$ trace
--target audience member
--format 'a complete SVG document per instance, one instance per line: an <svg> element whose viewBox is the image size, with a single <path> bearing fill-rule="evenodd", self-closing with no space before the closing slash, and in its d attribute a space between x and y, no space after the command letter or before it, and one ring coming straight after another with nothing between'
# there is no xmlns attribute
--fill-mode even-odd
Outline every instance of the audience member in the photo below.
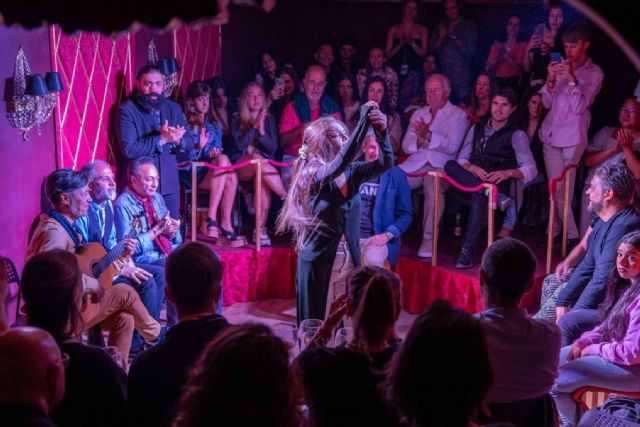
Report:
<svg viewBox="0 0 640 427"><path fill-rule="evenodd" d="M470 127L476 124L483 119L489 116L491 112L491 96L493 87L491 79L488 74L479 74L476 79L474 89L468 100L460 105L467 115L467 119Z"/></svg>
<svg viewBox="0 0 640 427"><path fill-rule="evenodd" d="M636 230L624 236L617 247L616 262L607 281L605 302L599 307L603 318L601 324L594 329L585 333L576 341L563 348L560 354L559 376L551 392L555 400L564 426L576 426L581 409L571 396L574 391L585 386L589 386L633 392L640 392L640 355L638 348L640 325L640 273L640 233Z"/></svg>
<svg viewBox="0 0 640 427"><path fill-rule="evenodd" d="M357 62L357 44L355 39L349 36L345 36L340 40L339 45L339 63L341 71L355 75L359 68Z"/></svg>
<svg viewBox="0 0 640 427"><path fill-rule="evenodd" d="M282 340L274 335L267 326L255 324L249 325L228 327L217 335L205 348L201 356L191 368L180 399L173 427L202 427L206 426L229 427L298 427L297 401L298 393L289 363L288 348Z"/></svg>
<svg viewBox="0 0 640 427"><path fill-rule="evenodd" d="M402 143L402 150L410 156L400 167L405 173L419 173L433 170L442 172L446 162L455 159L460 149L467 126L467 120L464 111L452 104L449 100L451 90L449 81L444 75L434 74L426 81L425 88L427 105L417 110L411 118L410 123ZM450 186L443 179L440 184L440 193L435 195L434 178L429 175L422 177L409 177L408 182L412 190L423 186L424 192L423 221L423 231L422 242L418 251L418 257L428 258L432 256L433 227L438 225L444 209L444 193ZM441 201L438 212L434 212L434 203L435 197L439 197Z"/></svg>
<svg viewBox="0 0 640 427"><path fill-rule="evenodd" d="M74 226L80 233L84 242L96 242L103 245L106 250L110 250L117 246L116 232L113 203L116 197L116 187L114 175L109 164L101 160L97 160L84 166L82 170L89 182L89 192L91 197L87 214L75 221ZM131 256L137 242L133 239L127 238L126 244L131 249L112 264L117 275L113 279L113 284L124 283L134 288L148 312L154 319L159 321L162 305L164 298L165 278L164 267L151 264L134 263ZM142 350L144 342L138 332L134 331L131 347L135 352Z"/></svg>
<svg viewBox="0 0 640 427"><path fill-rule="evenodd" d="M132 98L120 105L118 119L118 138L122 146L124 157L129 160L144 156L151 156L160 176L160 180L158 184L160 194L165 198L169 212L174 219L180 218L179 206L180 202L180 185L176 158L179 153L184 154L192 149L195 142L189 133L185 133L187 125L186 119L179 105L163 96L164 88L163 76L159 69L152 65L145 65L137 73L137 86Z"/></svg>
<svg viewBox="0 0 640 427"><path fill-rule="evenodd" d="M272 102L268 109L275 119L277 124L279 124L281 119L284 108L290 102L300 93L301 85L298 75L292 67L284 67L279 77L280 80L276 80L276 84L281 80L282 96Z"/></svg>
<svg viewBox="0 0 640 427"><path fill-rule="evenodd" d="M633 174L636 183L640 176L640 161L638 157L640 150L640 102L633 98L627 98L619 111L619 127L605 127L595 134L587 147L584 162L586 166L590 168L585 179L585 191L586 191L598 166L605 164L615 164L622 163L627 165ZM589 200L583 196L580 214L580 231L582 236L591 223L592 216L588 210Z"/></svg>
<svg viewBox="0 0 640 427"><path fill-rule="evenodd" d="M48 415L52 408L63 400L65 389L64 373L66 365L69 361L69 355L63 355L52 336L43 330L31 327L20 327L5 332L0 335L0 376L2 383L0 390L0 417L4 427L56 427Z"/></svg>
<svg viewBox="0 0 640 427"><path fill-rule="evenodd" d="M397 264L400 252L401 237L411 224L413 210L410 190L405 173L395 165L388 170L378 177L361 184L360 189L361 206L360 213L360 247L363 265L368 266L384 267L386 262L392 267ZM373 135L366 138L362 148L365 162L373 162L379 159L379 147Z"/></svg>
<svg viewBox="0 0 640 427"><path fill-rule="evenodd" d="M267 104L274 100L278 99L280 97L275 93L279 90L276 87L276 79L281 72L283 67L279 57L273 49L265 49L260 54L260 65L254 81L263 88L265 94L267 94Z"/></svg>
<svg viewBox="0 0 640 427"><path fill-rule="evenodd" d="M358 88L354 75L346 73L342 73L338 78L337 87L337 95L336 100L342 109L344 116L344 122L351 133L357 122L357 115L360 106Z"/></svg>
<svg viewBox="0 0 640 427"><path fill-rule="evenodd" d="M420 69L423 56L427 53L428 39L428 27L416 23L417 19L419 4L419 0L403 0L402 15L402 22L394 25L387 32L385 52L389 65L393 67L402 82L408 75L410 70Z"/></svg>
<svg viewBox="0 0 640 427"><path fill-rule="evenodd" d="M563 334L563 345L569 345L583 332L592 328L602 320L597 314L583 309L596 309L604 301L606 280L614 265L617 244L622 236L640 227L640 215L631 205L634 195L634 187L631 173L626 166L617 164L607 164L597 168L586 194L590 199L589 207L598 217L592 224L578 246L573 249L567 257L556 266L555 274L549 276L543 281L541 307L536 317L557 320ZM575 310L576 314L571 314L570 310ZM569 271L575 266L575 271Z"/></svg>
<svg viewBox="0 0 640 427"><path fill-rule="evenodd" d="M340 108L325 91L327 82L324 70L315 64L307 68L303 81L304 93L301 93L285 106L279 126L280 138L279 142L283 152L283 163L293 163L299 157L299 150L302 145L303 134L308 124L322 117L330 115L339 120L341 119ZM283 167L280 172L285 188L289 189L293 167Z"/></svg>
<svg viewBox="0 0 640 427"><path fill-rule="evenodd" d="M333 47L327 43L322 43L315 52L314 57L315 63L321 67L325 72L327 82L326 89L327 93L332 94L336 93L337 85L338 71L337 67L334 67L335 57Z"/></svg>
<svg viewBox="0 0 640 427"><path fill-rule="evenodd" d="M207 81L207 85L211 88L211 95L212 113L214 125L221 129L222 133L222 139L223 147L227 146L230 138L230 118L231 116L228 103L229 99L228 89L224 80L219 77L215 77Z"/></svg>
<svg viewBox="0 0 640 427"><path fill-rule="evenodd" d="M429 77L437 72L438 64L436 54L431 51L424 56L421 68L412 70L409 73L402 83L398 99L398 111L403 114L405 119L403 123L408 122L412 113L417 109L424 106L426 102L424 98L424 84Z"/></svg>
<svg viewBox="0 0 640 427"><path fill-rule="evenodd" d="M506 38L503 42L499 41L495 41L491 47L485 66L485 70L491 75L494 75L500 85L507 85L516 89L520 87L521 80L527 43L519 40L521 20L518 15L513 15L509 17L506 26Z"/></svg>
<svg viewBox="0 0 640 427"><path fill-rule="evenodd" d="M436 25L429 49L437 52L440 71L446 75L452 83L451 98L453 103L457 104L468 97L471 87L471 78L473 63L475 59L478 37L478 26L472 21L460 15L460 10L464 0L443 0L445 19Z"/></svg>
<svg viewBox="0 0 640 427"><path fill-rule="evenodd" d="M125 425L126 393L126 374L103 349L82 344L81 339L83 320L81 316L82 304L82 277L75 256L65 250L55 249L35 255L27 261L23 271L21 284L25 303L24 310L27 316L27 324L43 329L51 334L59 346L61 351L69 356L69 364L65 371L65 391L63 400L51 410L50 415L53 421L59 426L93 426L116 427ZM111 287L111 289L123 289L124 285Z"/></svg>
<svg viewBox="0 0 640 427"><path fill-rule="evenodd" d="M202 243L192 242L184 245L172 252L167 259L167 297L174 302L180 322L168 332L164 341L140 355L134 362L131 368L128 384L128 401L130 426L170 426L179 399L182 386L186 381L188 368L196 361L209 341L229 324L222 316L215 314L216 302L221 292L221 285L223 266L218 256ZM162 375L162 381L158 381L158 375Z"/></svg>
<svg viewBox="0 0 640 427"><path fill-rule="evenodd" d="M481 261L479 282L485 310L475 316L481 323L485 333L494 377L493 384L486 399L491 415L487 421L509 422L516 426L554 426L555 409L550 402L548 394L558 374L558 358L561 336L557 326L545 320L530 319L525 309L519 308L519 304L524 294L533 287L536 264L536 258L528 247L518 240L506 238L493 243L485 252Z"/></svg>
<svg viewBox="0 0 640 427"><path fill-rule="evenodd" d="M425 311L417 317L408 333L402 346L395 354L390 364L387 385L388 397L407 419L409 425L417 427L438 426L461 427L470 427L472 420L476 419L483 401L492 383L492 371L486 342L481 323L463 310L452 308L448 302L436 301Z"/></svg>
<svg viewBox="0 0 640 427"><path fill-rule="evenodd" d="M401 147L402 137L403 131L400 116L397 112L391 109L389 98L389 92L384 80L382 77L371 77L367 82L362 93L360 105L364 105L367 101L373 101L377 103L380 109L387 117L387 128L391 145L394 153L399 151Z"/></svg>
<svg viewBox="0 0 640 427"><path fill-rule="evenodd" d="M548 66L551 61L551 52L560 53L563 49L563 43L561 37L563 32L564 14L560 5L552 5L549 10L546 22L538 24L534 29L531 38L527 44L524 57L523 67L526 72L530 72L530 85L533 86L543 85L547 79L548 71Z"/></svg>
<svg viewBox="0 0 640 427"><path fill-rule="evenodd" d="M347 294L337 298L325 323L304 352L300 354L295 363L299 369L313 423L315 427L329 426L333 427L362 425L387 427L399 425L397 413L384 400L377 386L385 379L385 367L401 344L394 327L400 312L400 279L393 273L378 267L361 267L353 272L347 283ZM326 347L336 328L345 314L353 319L353 336L344 344L334 348Z"/></svg>
<svg viewBox="0 0 640 427"><path fill-rule="evenodd" d="M126 368L134 328L140 332L146 341L153 341L161 335L161 326L149 313L133 288L125 284L104 289L93 276L81 274L82 290L85 299L98 305L85 307L83 311L85 331L97 325L110 332L108 344L117 348L122 353L123 363ZM82 243L82 237L73 226L76 221L88 213L90 197L87 178L83 173L64 168L55 171L48 175L45 181L46 194L53 207L48 213L40 215L38 224L28 245L26 256L27 260L41 253L53 250L63 250L73 254ZM131 256L131 248L125 250L125 256ZM24 289L24 276L22 285Z"/></svg>
<svg viewBox="0 0 640 427"><path fill-rule="evenodd" d="M543 144L540 138L540 129L548 110L544 108L542 101L542 97L539 91L539 87L531 87L525 94L523 111L525 111L520 120L520 128L527 133L530 141L530 148L535 160L539 174L546 175L543 156Z"/></svg>
<svg viewBox="0 0 640 427"><path fill-rule="evenodd" d="M497 202L500 210L505 211L512 201L509 197L512 193L512 189L518 186L517 181L529 182L537 175L536 165L530 150L528 138L511 117L518 104L517 93L510 87L502 87L495 91L491 98L491 115L478 123L468 134L457 161L449 160L445 166L445 173L466 187L475 187L485 182L496 184L498 191ZM487 216L487 194L483 191L478 191L471 194L471 206L467 226L459 256L455 268L471 268L473 264L473 253L479 241ZM511 230L501 230L501 236L506 237L510 236Z"/></svg>
<svg viewBox="0 0 640 427"><path fill-rule="evenodd" d="M115 201L115 213L116 235L119 241L131 233L133 226L134 219L139 219L139 229L137 233L137 244L132 257L135 262L164 268L166 256L182 242L182 237L180 231L180 221L171 218L162 195L157 192L159 179L157 170L152 159L148 157L141 157L130 162L128 170L129 186ZM167 322L170 326L178 322L173 304L167 303Z"/></svg>
<svg viewBox="0 0 640 427"><path fill-rule="evenodd" d="M399 82L397 73L391 67L387 66L383 49L377 46L373 46L369 51L368 60L366 66L358 71L356 77L359 91L361 95L365 93L364 91L366 83L373 77L382 77L384 80L389 91L389 103L391 108L394 109L397 107L398 93L398 88Z"/></svg>
<svg viewBox="0 0 640 427"><path fill-rule="evenodd" d="M211 102L211 95L209 87L203 81L194 81L188 86L185 98L185 109L189 125L188 131L196 142L192 150L187 153L189 161L201 161L226 168L231 165L229 157L223 153L222 136L222 129L216 125ZM210 237L216 238L218 244L233 246L241 246L245 242L235 233L231 220L231 215L235 201L238 184L238 179L235 171L216 170L200 167L197 172L198 187L209 191L209 204L207 214L202 223L202 232ZM182 183L187 188L191 188L192 175L191 167L179 171ZM220 208L220 225L216 220L218 216L218 208Z"/></svg>
<svg viewBox="0 0 640 427"><path fill-rule="evenodd" d="M551 62L548 67L547 81L541 90L543 105L550 110L543 122L540 131L540 138L544 144L543 152L547 175L550 179L559 176L566 166L578 164L587 144L587 134L591 117L590 108L601 87L603 79L603 71L586 55L590 44L591 32L588 26L583 24L569 27L562 35L566 58L563 62ZM557 187L555 200L556 212L553 235L559 238L560 230L563 225L562 213L564 208L564 184ZM569 237L574 245L579 236L572 209L569 209L567 227ZM576 173L571 173L568 200L572 201Z"/></svg>
<svg viewBox="0 0 640 427"><path fill-rule="evenodd" d="M272 159L278 145L277 125L273 116L269 114L264 105L264 93L261 87L255 83L249 83L244 88L240 97L239 111L232 116L231 133L231 144L228 148L229 157L233 163L237 164L252 160ZM277 170L271 164L262 163L261 184L262 188L261 197L261 224L256 223L253 238L254 242L260 241L261 245L266 246L272 244L265 226L271 202L271 196L272 192L281 198L286 197L286 191ZM238 177L241 182L253 182L255 189L258 184L257 166L252 164L238 169ZM258 199L254 198L254 208L257 212Z"/></svg>

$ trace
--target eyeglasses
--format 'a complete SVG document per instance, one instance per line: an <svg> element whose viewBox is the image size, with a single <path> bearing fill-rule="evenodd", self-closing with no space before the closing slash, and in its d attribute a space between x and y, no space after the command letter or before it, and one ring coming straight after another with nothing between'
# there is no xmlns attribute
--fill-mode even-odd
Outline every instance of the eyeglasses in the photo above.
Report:
<svg viewBox="0 0 640 427"><path fill-rule="evenodd" d="M621 114L625 113L631 115L638 114L638 110L625 108L621 108L619 111L620 115Z"/></svg>
<svg viewBox="0 0 640 427"><path fill-rule="evenodd" d="M61 353L61 357L59 361L59 363L61 363L64 369L67 369L70 363L70 356L66 353Z"/></svg>

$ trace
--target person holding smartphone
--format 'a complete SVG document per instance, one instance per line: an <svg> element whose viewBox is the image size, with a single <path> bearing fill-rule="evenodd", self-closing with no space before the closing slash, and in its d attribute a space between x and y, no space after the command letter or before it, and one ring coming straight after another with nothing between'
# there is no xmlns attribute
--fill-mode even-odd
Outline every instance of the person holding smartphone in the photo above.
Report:
<svg viewBox="0 0 640 427"><path fill-rule="evenodd" d="M543 155L548 178L558 177L567 166L578 164L589 140L587 134L591 118L590 107L601 88L604 75L600 67L593 63L587 54L590 45L591 31L587 24L577 24L568 28L562 35L565 53L565 60L551 62L548 67L548 76L545 84L540 91L544 107L550 110L541 126L540 138L543 143ZM559 237L562 225L562 214L564 207L564 186L559 186L556 197L556 220L553 235ZM568 220L564 226L568 228L568 238L573 245L577 244L580 236L574 219L573 212L569 211ZM570 193L568 199L571 204L576 174L571 174L569 188Z"/></svg>
<svg viewBox="0 0 640 427"><path fill-rule="evenodd" d="M525 72L531 72L530 81L530 85L534 86L543 84L547 75L547 66L553 59L550 58L550 52L560 52L562 48L562 41L560 35L562 32L564 20L564 14L561 6L554 6L549 9L547 21L536 26L534 30L531 38L526 47L524 56L523 67Z"/></svg>

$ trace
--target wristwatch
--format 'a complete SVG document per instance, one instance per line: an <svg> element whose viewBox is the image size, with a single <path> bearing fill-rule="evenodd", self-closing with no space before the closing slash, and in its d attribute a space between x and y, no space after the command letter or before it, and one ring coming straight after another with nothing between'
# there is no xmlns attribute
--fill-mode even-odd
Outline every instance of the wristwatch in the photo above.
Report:
<svg viewBox="0 0 640 427"><path fill-rule="evenodd" d="M394 240L392 239L396 236L394 234L388 231L385 231L385 235L386 235L389 241Z"/></svg>

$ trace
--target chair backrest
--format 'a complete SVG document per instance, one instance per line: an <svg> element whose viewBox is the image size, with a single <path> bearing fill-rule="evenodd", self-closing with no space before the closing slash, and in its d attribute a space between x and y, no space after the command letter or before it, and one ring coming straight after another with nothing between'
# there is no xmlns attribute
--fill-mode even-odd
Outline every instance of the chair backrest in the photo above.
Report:
<svg viewBox="0 0 640 427"><path fill-rule="evenodd" d="M7 277L7 284L13 283L17 283L19 286L20 280L16 267L14 263L8 258L4 257L0 257L0 261Z"/></svg>

